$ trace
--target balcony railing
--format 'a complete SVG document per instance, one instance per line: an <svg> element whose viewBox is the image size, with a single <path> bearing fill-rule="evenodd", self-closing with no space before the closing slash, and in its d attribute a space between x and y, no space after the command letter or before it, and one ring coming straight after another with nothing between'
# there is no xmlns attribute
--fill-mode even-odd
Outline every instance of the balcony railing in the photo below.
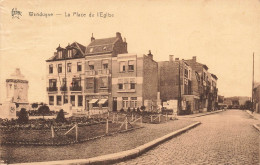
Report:
<svg viewBox="0 0 260 165"><path fill-rule="evenodd" d="M95 70L87 70L86 73L87 76L94 76L95 74Z"/></svg>
<svg viewBox="0 0 260 165"><path fill-rule="evenodd" d="M60 91L67 91L69 89L67 87L63 86L64 87L60 87Z"/></svg>
<svg viewBox="0 0 260 165"><path fill-rule="evenodd" d="M52 92L53 92L57 91L57 87L47 87L47 91Z"/></svg>
<svg viewBox="0 0 260 165"><path fill-rule="evenodd" d="M110 70L108 69L100 69L99 71L98 69L98 74L101 75L106 75L110 73Z"/></svg>
<svg viewBox="0 0 260 165"><path fill-rule="evenodd" d="M74 91L82 91L82 87L80 86L74 86L69 88L71 89L69 90Z"/></svg>

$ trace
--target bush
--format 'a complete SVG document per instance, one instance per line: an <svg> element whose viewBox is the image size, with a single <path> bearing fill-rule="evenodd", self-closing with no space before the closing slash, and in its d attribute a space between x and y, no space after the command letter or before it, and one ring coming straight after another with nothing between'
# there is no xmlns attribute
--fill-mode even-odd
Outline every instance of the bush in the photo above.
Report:
<svg viewBox="0 0 260 165"><path fill-rule="evenodd" d="M121 107L120 112L124 112L124 109L122 108Z"/></svg>
<svg viewBox="0 0 260 165"><path fill-rule="evenodd" d="M138 106L137 110L137 113L140 113L140 108Z"/></svg>
<svg viewBox="0 0 260 165"><path fill-rule="evenodd" d="M29 117L27 113L25 108L22 108L20 112L19 111L18 121L17 119L18 123L23 124L27 124L29 120Z"/></svg>
<svg viewBox="0 0 260 165"><path fill-rule="evenodd" d="M47 105L43 105L39 107L38 112L38 113L42 114L44 120L44 115L48 114L50 111L49 107Z"/></svg>
<svg viewBox="0 0 260 165"><path fill-rule="evenodd" d="M130 107L128 107L127 112L130 113L131 111Z"/></svg>
<svg viewBox="0 0 260 165"><path fill-rule="evenodd" d="M143 104L140 108L143 112L146 108Z"/></svg>
<svg viewBox="0 0 260 165"><path fill-rule="evenodd" d="M56 118L56 122L66 122L66 121L63 109L61 109L58 113Z"/></svg>
<svg viewBox="0 0 260 165"><path fill-rule="evenodd" d="M136 111L134 107L133 110L134 113Z"/></svg>

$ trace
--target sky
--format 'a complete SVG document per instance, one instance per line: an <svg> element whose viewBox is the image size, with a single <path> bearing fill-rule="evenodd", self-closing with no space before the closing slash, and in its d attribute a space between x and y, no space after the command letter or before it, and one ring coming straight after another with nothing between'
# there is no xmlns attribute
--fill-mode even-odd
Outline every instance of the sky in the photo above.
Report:
<svg viewBox="0 0 260 165"><path fill-rule="evenodd" d="M16 70L14 68L20 68L22 73L29 81L29 102L46 101L46 64L45 60L51 57L58 46L66 47L70 43L76 41L86 46L90 43L91 34L93 33L96 39L103 38L114 37L118 31L126 38L129 53L146 54L151 50L155 60L160 61L168 60L170 55L174 55L175 58L186 59L190 59L194 56L197 56L197 61L201 63L206 64L209 68L209 72L214 73L218 78L218 82L219 94L226 97L233 96L251 96L252 82L252 56L254 51L255 57L255 80L260 82L260 0L232 0L228 1L220 0L193 0L174 1L166 0L162 1L154 0L119 0L93 1L67 0L63 1L53 0L26 0L22 1L0 0L0 102L5 99L5 79ZM29 16L29 12L34 12L53 13L55 16L45 17ZM22 12L19 18L12 18L11 12L13 7ZM96 16L97 12L108 13L114 17L101 18ZM73 16L73 12L84 13L87 17L79 17ZM89 16L90 13L95 14L94 18ZM71 17L66 17L70 13Z"/></svg>

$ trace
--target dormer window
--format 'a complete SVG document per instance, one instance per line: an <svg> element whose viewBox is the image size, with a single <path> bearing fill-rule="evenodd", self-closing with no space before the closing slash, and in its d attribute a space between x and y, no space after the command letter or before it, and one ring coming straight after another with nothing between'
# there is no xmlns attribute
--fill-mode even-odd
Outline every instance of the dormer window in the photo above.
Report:
<svg viewBox="0 0 260 165"><path fill-rule="evenodd" d="M104 45L103 50L107 50L107 47L105 46Z"/></svg>
<svg viewBox="0 0 260 165"><path fill-rule="evenodd" d="M72 49L68 50L68 58L72 58L72 50L70 50Z"/></svg>
<svg viewBox="0 0 260 165"><path fill-rule="evenodd" d="M93 48L90 48L90 52L92 53L93 52Z"/></svg>
<svg viewBox="0 0 260 165"><path fill-rule="evenodd" d="M58 59L61 59L62 57L62 51L60 51L62 50L58 51Z"/></svg>

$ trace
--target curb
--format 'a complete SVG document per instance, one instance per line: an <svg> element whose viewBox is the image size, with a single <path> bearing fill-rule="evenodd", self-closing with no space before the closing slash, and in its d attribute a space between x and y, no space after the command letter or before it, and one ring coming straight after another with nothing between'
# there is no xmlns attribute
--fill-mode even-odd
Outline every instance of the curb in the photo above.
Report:
<svg viewBox="0 0 260 165"><path fill-rule="evenodd" d="M152 148L162 143L187 131L201 124L201 122L197 122L178 130L163 136L159 138L145 144L133 149L120 152L106 155L103 155L91 158L85 159L64 160L56 161L39 162L25 163L19 163L17 164L23 165L27 164L32 165L40 165L44 164L53 165L61 165L59 164L68 165L72 165L89 164L93 165L94 164L110 164L122 161L139 156L146 152Z"/></svg>
<svg viewBox="0 0 260 165"><path fill-rule="evenodd" d="M260 132L260 128L256 125L258 124L253 124L253 126L256 130Z"/></svg>
<svg viewBox="0 0 260 165"><path fill-rule="evenodd" d="M248 110L246 110L246 111L253 119L258 120L255 116L254 118L254 115Z"/></svg>
<svg viewBox="0 0 260 165"><path fill-rule="evenodd" d="M195 116L177 116L178 119L178 117L181 118L194 118L204 116L213 114L217 113L224 112L223 110L220 110L216 111L208 112L204 114L199 114Z"/></svg>

